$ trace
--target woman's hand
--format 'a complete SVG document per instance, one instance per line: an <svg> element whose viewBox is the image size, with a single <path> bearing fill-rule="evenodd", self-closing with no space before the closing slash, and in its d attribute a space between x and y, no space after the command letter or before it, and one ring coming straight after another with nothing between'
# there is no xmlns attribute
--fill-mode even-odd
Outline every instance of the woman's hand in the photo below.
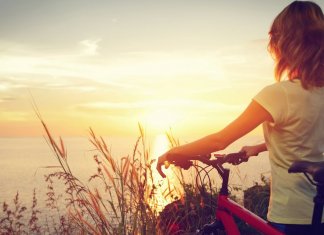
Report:
<svg viewBox="0 0 324 235"><path fill-rule="evenodd" d="M163 173L162 169L163 164L164 165L166 169L168 166L168 161L167 157L168 153L167 151L166 153L159 157L158 160L156 168L160 175L164 178L167 176Z"/></svg>
<svg viewBox="0 0 324 235"><path fill-rule="evenodd" d="M262 143L262 144L251 146L243 146L240 151L244 152L246 153L246 157L248 158L254 156L258 156L259 153L267 150L267 148L265 144L266 143Z"/></svg>
<svg viewBox="0 0 324 235"><path fill-rule="evenodd" d="M178 154L177 148L172 148L172 149L162 155L158 158L158 160L156 168L160 175L164 178L166 177L162 170L162 166L164 165L166 169L169 167L170 163L170 161L176 161L179 156L180 158L179 152Z"/></svg>

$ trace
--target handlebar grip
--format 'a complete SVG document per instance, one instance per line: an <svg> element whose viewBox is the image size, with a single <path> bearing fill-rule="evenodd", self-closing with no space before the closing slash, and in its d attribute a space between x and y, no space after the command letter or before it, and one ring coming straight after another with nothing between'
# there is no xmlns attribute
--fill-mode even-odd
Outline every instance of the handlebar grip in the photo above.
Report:
<svg viewBox="0 0 324 235"><path fill-rule="evenodd" d="M177 161L173 163L175 164L173 165L178 166L186 170L190 168L193 164L192 161L188 160L183 160L185 161Z"/></svg>
<svg viewBox="0 0 324 235"><path fill-rule="evenodd" d="M233 165L237 165L243 162L247 162L248 160L247 155L246 157L246 152L242 151L243 152L231 153L226 155L224 161L225 162L227 162Z"/></svg>
<svg viewBox="0 0 324 235"><path fill-rule="evenodd" d="M204 163L208 162L211 156L212 155L196 155L198 156L194 156L189 159L181 159L181 158L171 162L173 164L176 166L178 166L186 170L190 168L190 167L194 165L195 164L191 161L198 160Z"/></svg>

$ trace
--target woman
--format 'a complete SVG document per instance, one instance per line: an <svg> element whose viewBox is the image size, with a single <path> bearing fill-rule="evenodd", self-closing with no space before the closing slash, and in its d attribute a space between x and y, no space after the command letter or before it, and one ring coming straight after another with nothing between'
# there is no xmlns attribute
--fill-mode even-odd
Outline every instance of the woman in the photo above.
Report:
<svg viewBox="0 0 324 235"><path fill-rule="evenodd" d="M265 143L255 146L246 146L241 149L247 153L247 157L256 156L261 152L268 150L271 167L271 195L268 215L268 219L274 226L288 234L309 234L313 208L313 198L315 194L315 189L302 174L288 174L288 169L292 162L297 160L324 161L323 153L324 149L324 16L320 7L312 2L294 1L283 10L275 19L269 32L270 38L268 48L276 63L275 71L276 83L264 88L256 95L243 113L235 120L220 131L193 142L170 150L158 159L157 170L165 177L160 167L167 161L172 161L189 156L207 154L224 149L234 141L248 133L261 124L263 124Z"/></svg>

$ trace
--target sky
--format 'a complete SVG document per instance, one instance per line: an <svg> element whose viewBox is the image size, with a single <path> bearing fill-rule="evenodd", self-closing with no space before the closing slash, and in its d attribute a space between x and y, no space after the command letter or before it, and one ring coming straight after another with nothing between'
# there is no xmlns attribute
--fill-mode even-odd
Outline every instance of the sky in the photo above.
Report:
<svg viewBox="0 0 324 235"><path fill-rule="evenodd" d="M31 136L40 136L44 133L32 105L33 98L43 118L54 134L65 136L85 136L90 126L100 135L138 135L138 122L152 133L163 133L171 129L179 136L191 136L211 133L222 128L242 112L257 92L265 86L274 82L273 73L273 61L267 50L268 31L275 16L292 1L280 0L247 0L243 1L197 0L138 0L92 0L58 0L54 1L36 0L0 0L0 137ZM323 8L323 1L315 1Z"/></svg>

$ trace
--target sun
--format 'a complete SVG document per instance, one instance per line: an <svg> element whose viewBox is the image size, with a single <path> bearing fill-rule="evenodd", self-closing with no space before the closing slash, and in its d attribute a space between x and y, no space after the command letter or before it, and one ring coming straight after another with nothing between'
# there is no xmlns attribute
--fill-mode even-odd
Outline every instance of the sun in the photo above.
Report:
<svg viewBox="0 0 324 235"><path fill-rule="evenodd" d="M172 127L179 121L180 121L182 116L180 112L178 111L173 110L169 109L157 109L155 110L149 111L140 117L140 122L144 124L150 131L153 131L159 133L164 133Z"/></svg>

